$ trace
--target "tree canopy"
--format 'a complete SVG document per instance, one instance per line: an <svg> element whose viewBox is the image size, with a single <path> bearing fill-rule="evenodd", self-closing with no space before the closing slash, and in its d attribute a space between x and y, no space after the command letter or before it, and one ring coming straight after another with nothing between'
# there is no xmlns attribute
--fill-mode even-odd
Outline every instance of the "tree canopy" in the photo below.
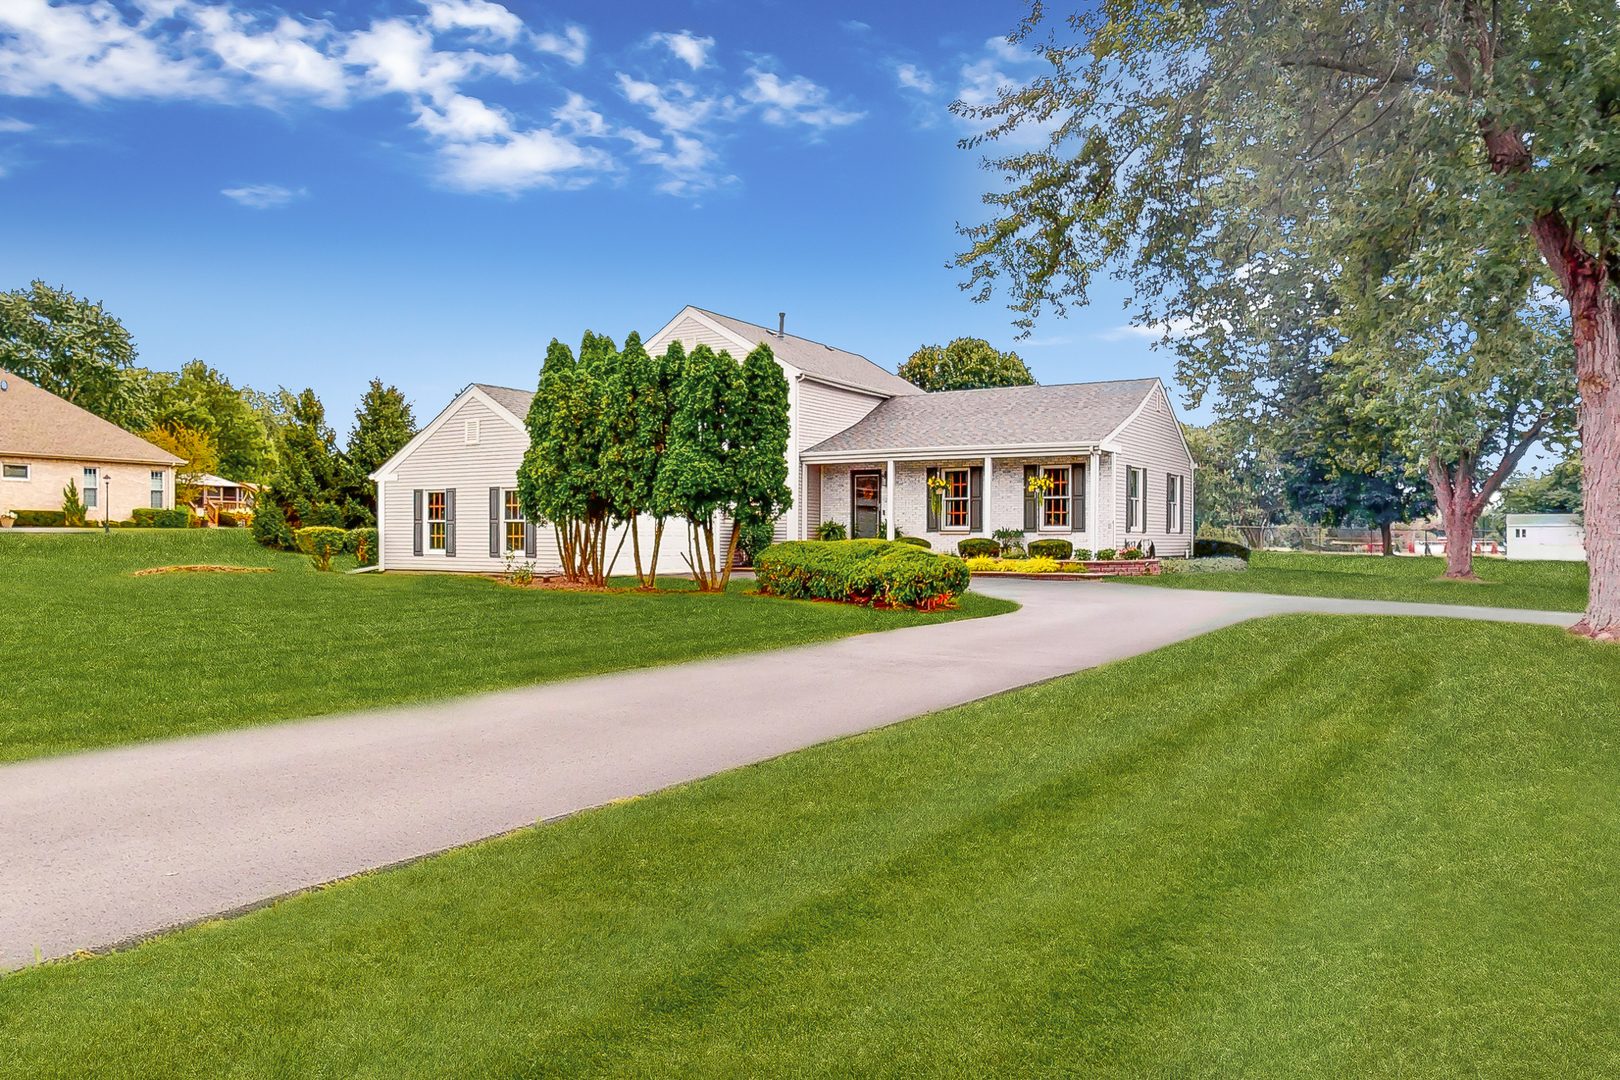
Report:
<svg viewBox="0 0 1620 1080"><path fill-rule="evenodd" d="M29 288L0 292L0 366L93 413L132 431L148 426L144 386L134 366L137 348L123 324L97 304L35 279Z"/></svg>
<svg viewBox="0 0 1620 1080"><path fill-rule="evenodd" d="M898 370L899 376L927 392L1027 385L1036 385L1035 379L1016 352L999 352L984 339L960 336L945 346L923 345Z"/></svg>

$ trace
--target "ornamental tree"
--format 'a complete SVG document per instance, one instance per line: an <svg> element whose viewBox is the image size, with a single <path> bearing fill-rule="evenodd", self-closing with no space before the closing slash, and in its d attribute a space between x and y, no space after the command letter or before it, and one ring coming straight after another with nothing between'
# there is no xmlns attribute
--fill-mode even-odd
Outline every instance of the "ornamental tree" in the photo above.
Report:
<svg viewBox="0 0 1620 1080"><path fill-rule="evenodd" d="M715 514L734 505L736 488L732 450L733 409L743 396L742 372L728 352L717 353L701 343L687 357L675 393L675 407L666 452L660 464L655 489L656 501L662 509L685 518L688 525L688 560L701 591L719 590L724 580L714 537Z"/></svg>
<svg viewBox="0 0 1620 1080"><path fill-rule="evenodd" d="M657 560L667 516L656 497L657 469L666 449L675 408L674 392L684 355L677 341L659 358L648 355L638 333L632 332L626 339L617 370L606 389L604 406L607 431L602 464L604 485L621 518L628 523L639 588L655 589ZM643 514L651 515L655 521L653 543L648 562L643 560L636 520Z"/></svg>
<svg viewBox="0 0 1620 1080"><path fill-rule="evenodd" d="M1434 295L1475 330L1503 326L1533 279L1545 275L1570 310L1592 591L1579 632L1606 639L1620 638L1620 122L1620 24L1611 1L1578 0L1559 6L1456 0L1416 6L1381 0L1149 6L1109 0L1056 26L1037 3L1012 39L1033 42L1051 70L984 107L956 103L955 110L988 125L977 146L1039 123L1045 143L986 162L1006 175L1008 189L985 196L995 219L964 230L973 245L958 258L980 300L1003 282L1026 332L1043 311L1085 301L1092 273L1109 269L1133 280L1138 321L1187 328L1198 340L1183 350L1183 381L1195 391L1267 387L1255 373L1289 363L1282 341L1301 326L1310 337L1323 323L1298 315L1329 298L1288 266L1348 267L1365 288L1336 290L1332 299L1399 297L1376 313L1363 301L1361 315L1399 325L1386 337L1401 342L1429 314L1411 300ZM1397 365L1392 385L1423 385L1419 363ZM1466 483L1459 504L1472 504L1480 492ZM1344 337L1376 357L1388 351Z"/></svg>
<svg viewBox="0 0 1620 1080"><path fill-rule="evenodd" d="M731 443L733 490L729 513L734 520L719 588L727 587L740 536L745 532L769 531L778 517L792 506L792 496L787 484L787 450L790 432L788 383L769 346L762 342L746 356L741 372L740 394L734 405L734 420L727 435Z"/></svg>

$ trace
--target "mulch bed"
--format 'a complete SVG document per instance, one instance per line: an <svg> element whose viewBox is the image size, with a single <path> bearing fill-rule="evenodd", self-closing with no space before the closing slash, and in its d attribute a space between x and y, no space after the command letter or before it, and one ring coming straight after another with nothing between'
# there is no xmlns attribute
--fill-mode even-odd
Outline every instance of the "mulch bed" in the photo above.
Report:
<svg viewBox="0 0 1620 1080"><path fill-rule="evenodd" d="M142 576L173 573L250 573L273 572L273 568L265 567L247 567L216 565L179 565L135 571L133 576Z"/></svg>

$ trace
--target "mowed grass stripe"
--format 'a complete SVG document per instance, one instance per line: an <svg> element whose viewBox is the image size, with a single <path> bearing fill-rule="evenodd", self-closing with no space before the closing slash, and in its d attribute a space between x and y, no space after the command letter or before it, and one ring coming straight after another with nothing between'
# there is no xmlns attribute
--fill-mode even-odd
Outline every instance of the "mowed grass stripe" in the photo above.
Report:
<svg viewBox="0 0 1620 1080"><path fill-rule="evenodd" d="M1583 562L1522 561L1480 557L1474 563L1479 582L1442 580L1446 560L1437 557L1405 556L1394 557L1254 551L1248 571L1235 573L1181 574L1111 579L1124 583L1165 588L1330 597L1575 612L1585 610L1588 591L1588 566Z"/></svg>
<svg viewBox="0 0 1620 1080"><path fill-rule="evenodd" d="M150 943L126 954L29 970L0 980L0 1057L30 1076L748 1076L804 1074L1098 1076L1610 1076L1619 1065L1620 765L1612 702L1620 697L1620 653L1546 628L1431 620L1289 616L1246 624L1115 665L809 750Z"/></svg>
<svg viewBox="0 0 1620 1080"><path fill-rule="evenodd" d="M957 611L921 614L747 596L752 583L739 580L725 596L678 591L655 595L515 590L472 576L317 573L302 556L259 548L244 530L143 530L96 534L0 534L0 649L16 658L0 700L0 761L467 694L591 674L788 646L899 627L1007 612L1017 605L978 595L965 596ZM204 563L272 568L274 573L133 575L141 568ZM690 582L667 579L670 590L690 590Z"/></svg>

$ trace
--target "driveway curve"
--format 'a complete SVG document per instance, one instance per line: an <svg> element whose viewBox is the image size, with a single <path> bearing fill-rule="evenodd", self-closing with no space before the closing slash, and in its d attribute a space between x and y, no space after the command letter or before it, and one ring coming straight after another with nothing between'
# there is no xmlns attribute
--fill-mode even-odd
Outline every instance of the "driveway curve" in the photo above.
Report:
<svg viewBox="0 0 1620 1080"><path fill-rule="evenodd" d="M1296 612L1409 615L1571 625L1576 614L1004 579L975 584L977 589L1024 605L1009 615L891 631L791 649L612 674L429 704L150 743L0 766L0 969L118 944L363 871L408 860L617 799L640 794L1143 652L1257 616Z"/></svg>

